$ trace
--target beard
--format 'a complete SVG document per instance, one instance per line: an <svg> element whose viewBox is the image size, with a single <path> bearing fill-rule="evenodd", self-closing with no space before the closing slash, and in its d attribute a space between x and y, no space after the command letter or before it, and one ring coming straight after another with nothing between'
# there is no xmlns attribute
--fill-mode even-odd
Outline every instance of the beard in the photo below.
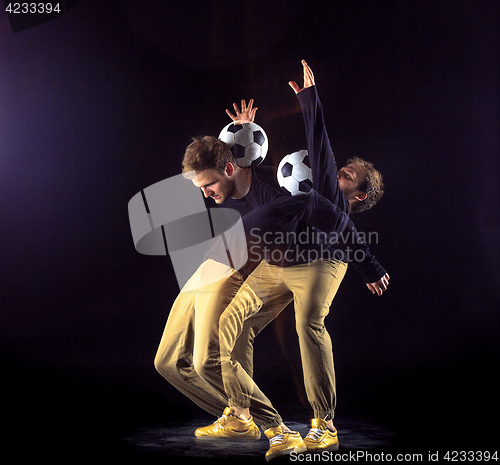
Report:
<svg viewBox="0 0 500 465"><path fill-rule="evenodd" d="M224 186L224 187L217 196L217 199L212 199L219 205L224 203L236 193L236 183L228 181Z"/></svg>

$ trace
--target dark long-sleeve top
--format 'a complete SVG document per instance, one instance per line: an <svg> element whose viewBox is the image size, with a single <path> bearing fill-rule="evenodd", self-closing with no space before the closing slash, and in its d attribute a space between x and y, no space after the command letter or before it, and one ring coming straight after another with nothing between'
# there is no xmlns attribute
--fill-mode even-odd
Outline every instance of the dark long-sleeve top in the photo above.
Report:
<svg viewBox="0 0 500 465"><path fill-rule="evenodd" d="M348 214L350 209L348 199L340 189L337 176L338 170L336 162L326 129L323 113L323 108L318 95L316 85L302 90L297 95L302 111L305 127L308 154L313 176L313 185L315 190L334 204L341 208L341 210Z"/></svg>
<svg viewBox="0 0 500 465"><path fill-rule="evenodd" d="M323 108L317 92L316 85L301 90L297 95L302 111L305 126L308 154L313 176L314 190L340 208L344 213L349 214L350 206L347 198L340 189L337 176L338 168L326 129L323 112ZM352 263L365 282L375 282L387 273L375 259L361 239L353 225L348 227L341 240L345 246L351 246L352 251L356 250L358 243L363 252L357 256L364 256L363 260L344 260Z"/></svg>
<svg viewBox="0 0 500 465"><path fill-rule="evenodd" d="M241 199L228 199L223 206L237 210L242 216L249 255L246 271L257 265L262 259L279 266L289 266L311 262L319 258L332 258L352 263L366 283L374 282L381 278L386 272L371 254L368 247L361 239L348 215L349 211L349 202L340 189L337 177L337 167L325 127L322 108L315 86L302 90L297 96L303 110L309 156L312 170L314 188L309 194L292 197L284 194L278 190L276 182L270 180L268 167L251 168L253 172L249 193ZM214 258L214 250L208 255ZM223 250L219 247L215 255Z"/></svg>

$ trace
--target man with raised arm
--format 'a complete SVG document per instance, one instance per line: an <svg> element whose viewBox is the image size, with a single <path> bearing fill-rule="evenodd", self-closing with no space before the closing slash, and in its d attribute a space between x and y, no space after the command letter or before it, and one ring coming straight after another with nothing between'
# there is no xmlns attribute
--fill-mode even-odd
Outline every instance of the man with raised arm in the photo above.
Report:
<svg viewBox="0 0 500 465"><path fill-rule="evenodd" d="M224 415L212 425L196 430L198 438L258 438L260 434L250 415L250 409L270 440L271 446L266 456L267 460L293 451L328 449L339 446L332 420L335 397L335 384L330 341L324 325L324 319L346 268L345 262L327 257L304 263L288 255L286 262L272 263L272 259L262 260L243 285L237 270L219 288L204 289L194 297L180 295L171 312L155 362L157 369L178 388L206 410L211 412L225 401ZM324 232L332 233L353 227L344 210L355 202L364 202L369 196L355 187L366 179L353 163L337 173L334 160L324 160L330 146L323 127L326 142L315 145L317 137L308 142L315 184L321 189L302 198L278 197L259 183L252 171L239 168L228 161L219 166L199 163L204 146L210 153L219 143L208 138L196 141L197 148L187 147L183 170L196 173L192 181L202 189L206 197L212 197L218 204L227 203L234 208L229 199L244 200L254 208L243 218L247 228L257 225L264 231L290 228L296 231L311 225ZM312 369L313 375L308 395L315 412L331 418L316 417L304 444L300 434L289 431L270 402L255 385L251 377L251 348L253 337L287 305L293 297L295 301L295 308L300 341L304 370ZM387 288L388 276L365 249L365 262L356 265L371 291L380 295ZM304 63L305 89L315 84L310 69ZM229 297L237 294L227 307L223 308ZM361 177L357 183L351 182L359 172ZM218 156L208 155L207 159L218 160ZM247 356L239 349L246 345ZM318 368L317 353L323 365ZM333 162L335 173L328 168ZM321 246L322 253L331 250ZM320 244L306 245L312 249ZM241 333L236 348L234 342ZM306 130L311 130L306 119ZM320 180L324 172L325 182ZM345 175L346 182L339 181Z"/></svg>

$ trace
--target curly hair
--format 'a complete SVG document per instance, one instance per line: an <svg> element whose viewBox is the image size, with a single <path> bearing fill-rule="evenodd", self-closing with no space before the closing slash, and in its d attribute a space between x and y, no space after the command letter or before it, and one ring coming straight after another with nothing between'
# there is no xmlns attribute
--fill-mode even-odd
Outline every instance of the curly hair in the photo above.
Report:
<svg viewBox="0 0 500 465"><path fill-rule="evenodd" d="M356 201L351 206L351 213L358 213L372 208L381 198L384 192L384 186L381 173L375 169L372 163L358 157L348 159L346 164L356 163L360 165L364 168L366 175L358 187L359 190L367 194L367 198L362 201Z"/></svg>

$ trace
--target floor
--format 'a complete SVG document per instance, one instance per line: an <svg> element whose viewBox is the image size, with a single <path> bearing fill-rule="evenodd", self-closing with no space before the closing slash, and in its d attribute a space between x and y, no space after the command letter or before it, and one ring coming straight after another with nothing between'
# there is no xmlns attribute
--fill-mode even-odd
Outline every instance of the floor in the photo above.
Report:
<svg viewBox="0 0 500 465"><path fill-rule="evenodd" d="M124 444L133 455L146 459L174 457L191 459L191 463L197 459L203 459L203 464L209 459L215 459L218 463L227 461L236 462L264 461L264 456L269 444L267 439L263 434L259 441L249 443L230 441L201 441L196 439L193 434L195 429L201 425L208 424L212 421L210 417L206 417L204 423L192 420L182 423L169 423L152 425L138 428L122 439ZM355 417L349 417L336 420L335 424L339 432L340 447L338 453L363 450L380 451L392 447L394 433L385 426L372 420ZM300 432L304 438L310 427L307 423L287 421L287 425L292 429ZM272 463L287 462L291 461L290 457L275 459Z"/></svg>

